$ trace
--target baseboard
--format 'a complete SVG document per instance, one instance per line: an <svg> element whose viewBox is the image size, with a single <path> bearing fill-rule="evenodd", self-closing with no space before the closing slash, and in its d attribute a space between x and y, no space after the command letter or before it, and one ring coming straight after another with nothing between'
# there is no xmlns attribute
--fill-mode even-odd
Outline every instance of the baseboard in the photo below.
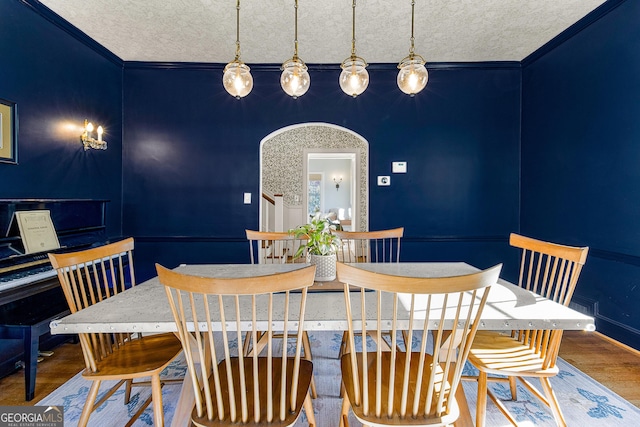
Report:
<svg viewBox="0 0 640 427"><path fill-rule="evenodd" d="M640 352L640 333L636 330L625 325L622 325L604 316L595 315L596 331L603 336L607 337L610 341L619 343L621 347L624 346L636 352Z"/></svg>
<svg viewBox="0 0 640 427"><path fill-rule="evenodd" d="M573 309L587 315L594 317L596 328L596 333L617 346L640 355L640 330L631 327L623 324L603 315L599 311L599 305L597 301L576 295L575 294L569 306Z"/></svg>
<svg viewBox="0 0 640 427"><path fill-rule="evenodd" d="M592 332L597 335L601 338L622 349L626 351L628 351L640 357L640 350L634 348L618 341L602 333L595 331L597 332Z"/></svg>

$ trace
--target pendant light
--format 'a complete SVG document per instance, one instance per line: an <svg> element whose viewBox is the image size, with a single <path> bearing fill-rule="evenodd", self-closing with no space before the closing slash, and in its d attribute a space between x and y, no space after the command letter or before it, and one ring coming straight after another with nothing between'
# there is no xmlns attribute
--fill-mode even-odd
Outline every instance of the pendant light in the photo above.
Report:
<svg viewBox="0 0 640 427"><path fill-rule="evenodd" d="M237 0L237 23L236 52L235 59L226 65L224 69L223 80L223 85L226 91L237 99L244 97L250 93L253 87L253 78L250 72L250 68L240 60L240 45L239 34L240 12L240 0Z"/></svg>
<svg viewBox="0 0 640 427"><path fill-rule="evenodd" d="M307 67L303 61L298 56L297 16L298 8L298 0L295 0L295 29L294 50L294 54L292 58L284 62L281 67L282 71L280 82L283 90L290 96L295 99L303 95L308 91L310 84L310 78Z"/></svg>
<svg viewBox="0 0 640 427"><path fill-rule="evenodd" d="M356 97L364 92L368 86L369 82L369 75L366 69L368 64L363 58L356 56L355 22L356 0L353 0L352 9L352 43L351 56L343 61L341 65L342 71L339 78L339 83L342 90L348 95Z"/></svg>
<svg viewBox="0 0 640 427"><path fill-rule="evenodd" d="M397 84L401 91L412 96L423 90L427 83L428 79L428 73L425 67L425 61L423 57L414 53L414 14L415 0L412 0L411 31L411 45L409 55L400 61L398 67L400 70L397 77Z"/></svg>

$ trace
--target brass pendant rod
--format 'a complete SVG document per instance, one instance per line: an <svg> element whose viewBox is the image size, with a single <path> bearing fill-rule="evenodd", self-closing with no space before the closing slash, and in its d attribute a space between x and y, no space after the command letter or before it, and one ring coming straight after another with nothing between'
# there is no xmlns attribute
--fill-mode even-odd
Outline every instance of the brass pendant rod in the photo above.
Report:
<svg viewBox="0 0 640 427"><path fill-rule="evenodd" d="M237 20L236 24L237 24L236 45L236 54L235 59L239 61L240 55L240 39L239 35L240 17L240 0L237 0L237 7L236 5L237 13Z"/></svg>
<svg viewBox="0 0 640 427"><path fill-rule="evenodd" d="M298 58L298 0L295 0L295 4L294 6L295 12L294 39L294 56L293 58L294 60Z"/></svg>
<svg viewBox="0 0 640 427"><path fill-rule="evenodd" d="M414 56L414 40L415 42L414 35L414 16L415 0L412 0L412 4L411 27L411 39L410 56Z"/></svg>
<svg viewBox="0 0 640 427"><path fill-rule="evenodd" d="M352 11L352 57L356 57L356 38L355 34L356 16L355 12L356 10L356 0L353 0Z"/></svg>

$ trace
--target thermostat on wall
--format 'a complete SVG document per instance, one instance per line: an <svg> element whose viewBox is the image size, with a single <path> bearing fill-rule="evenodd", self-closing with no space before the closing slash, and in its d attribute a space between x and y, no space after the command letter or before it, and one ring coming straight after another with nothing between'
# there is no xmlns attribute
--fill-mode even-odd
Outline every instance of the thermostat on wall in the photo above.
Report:
<svg viewBox="0 0 640 427"><path fill-rule="evenodd" d="M406 173L407 171L407 163L405 162L399 161L401 162L392 162L392 172L395 173Z"/></svg>

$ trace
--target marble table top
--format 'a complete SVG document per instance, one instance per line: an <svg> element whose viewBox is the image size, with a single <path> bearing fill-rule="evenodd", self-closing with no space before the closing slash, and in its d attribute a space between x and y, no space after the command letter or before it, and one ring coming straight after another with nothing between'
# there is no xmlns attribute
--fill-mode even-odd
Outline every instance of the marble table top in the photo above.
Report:
<svg viewBox="0 0 640 427"><path fill-rule="evenodd" d="M53 321L50 326L52 334L104 332L174 332L176 329L164 288L156 277L126 291L74 314ZM519 329L546 329L595 330L593 318L504 281L500 280L491 290L481 318L480 329L498 330ZM309 330L332 330L339 331L348 329L343 290L335 291L336 287L318 283L315 288L328 287L329 291L308 293L304 329ZM369 264L354 264L360 268L387 274L420 277L439 277L474 273L479 269L464 263L399 263ZM180 266L176 270L186 274L211 277L224 277L229 278L268 275L305 267L309 264L294 264L259 265L243 264L223 264L189 265Z"/></svg>

